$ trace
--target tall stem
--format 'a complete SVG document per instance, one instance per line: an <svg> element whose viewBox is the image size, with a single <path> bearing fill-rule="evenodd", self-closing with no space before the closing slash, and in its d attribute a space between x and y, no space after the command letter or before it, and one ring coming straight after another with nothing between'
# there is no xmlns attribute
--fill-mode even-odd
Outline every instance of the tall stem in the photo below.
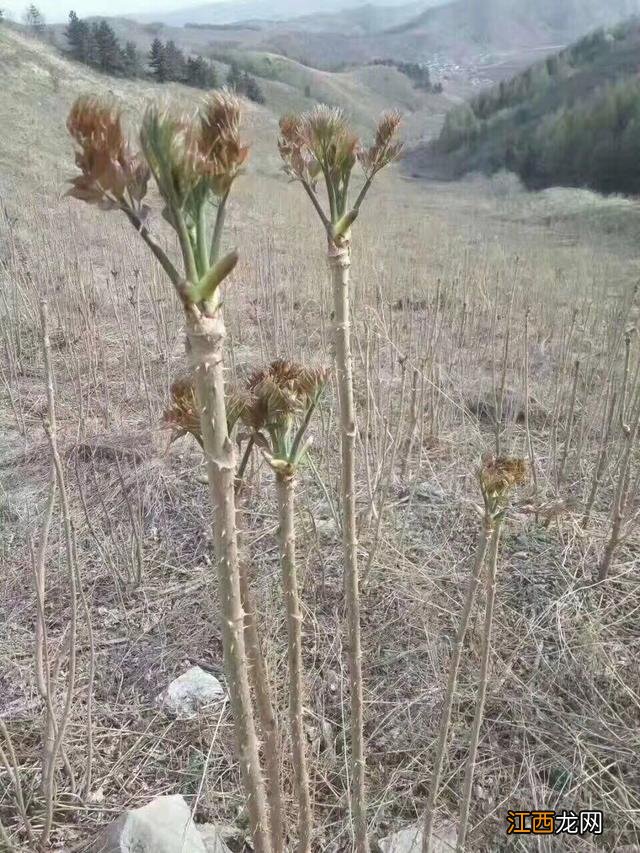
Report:
<svg viewBox="0 0 640 853"><path fill-rule="evenodd" d="M478 692L470 742L469 754L466 767L457 846L457 853L463 853L468 826L470 803L480 732L484 714L484 708L489 676L491 649L491 640L496 590L496 572L499 542L502 526L502 515L496 521L489 549L489 562L487 578L487 599L485 615L482 655Z"/></svg>
<svg viewBox="0 0 640 853"><path fill-rule="evenodd" d="M276 475L279 519L280 554L287 619L288 635L289 695L289 710L292 744L292 752L298 807L298 853L311 853L312 815L303 721L302 636L301 626L302 618L300 607L295 558L294 495L294 479L290 476Z"/></svg>
<svg viewBox="0 0 640 853"><path fill-rule="evenodd" d="M350 333L350 306L349 285L350 251L348 247L338 247L330 243L329 262L332 274L335 342L341 430L341 459L342 477L341 482L343 547L344 551L344 578L347 624L347 644L349 660L351 712L351 769L352 775L351 808L354 825L355 848L358 853L368 853L365 778L365 764L363 723L364 709L360 620L360 601L357 544L355 488L355 455L356 425Z"/></svg>
<svg viewBox="0 0 640 853"><path fill-rule="evenodd" d="M219 592L221 600L224 659L226 676L234 718L238 752L254 846L257 853L272 853L268 821L265 787L261 769L250 692L244 636L244 618L239 575L234 491L235 465L234 447L228 435L224 394L223 347L225 328L222 313L218 309L211 317L188 315L187 335L201 415L202 436L207 463L210 497L214 511L214 532Z"/></svg>
<svg viewBox="0 0 640 853"><path fill-rule="evenodd" d="M437 799L443 767L453 702L464 641L468 627L471 612L475 598L480 577L493 527L491 519L488 515L484 519L477 547L473 570L468 585L449 669L448 680L440 720L438 741L435 755L425 819L423 838L422 853L431 853L431 842L435 817Z"/></svg>
<svg viewBox="0 0 640 853"><path fill-rule="evenodd" d="M263 748L266 776L266 794L269 807L273 853L284 853L284 824L280 778L280 736L272 701L267 668L261 646L256 615L256 605L250 585L246 563L240 558L239 567L242 604L245 613L244 634L250 682L254 692L263 740Z"/></svg>

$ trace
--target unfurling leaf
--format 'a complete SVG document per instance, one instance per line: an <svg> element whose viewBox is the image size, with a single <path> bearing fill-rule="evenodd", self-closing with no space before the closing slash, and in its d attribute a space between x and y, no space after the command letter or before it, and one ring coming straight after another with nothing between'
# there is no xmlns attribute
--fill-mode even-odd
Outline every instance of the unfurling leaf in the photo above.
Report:
<svg viewBox="0 0 640 853"><path fill-rule="evenodd" d="M107 209L115 209L124 202L127 194L138 202L146 195L149 169L142 156L132 154L122 128L121 111L114 101L88 97L80 97L75 102L68 116L67 127L78 147L74 160L83 173L73 180L74 188L67 194L90 203L99 203ZM111 200L116 199L119 204L103 204L106 198Z"/></svg>
<svg viewBox="0 0 640 853"><path fill-rule="evenodd" d="M333 239L340 238L347 236L352 224L353 224L358 215L358 210L352 209L345 214L333 227L332 234Z"/></svg>
<svg viewBox="0 0 640 853"><path fill-rule="evenodd" d="M195 304L208 301L214 294L221 283L233 270L237 264L239 257L238 252L234 250L226 255L213 266L202 278L198 283L190 288L188 292L188 297L191 302Z"/></svg>

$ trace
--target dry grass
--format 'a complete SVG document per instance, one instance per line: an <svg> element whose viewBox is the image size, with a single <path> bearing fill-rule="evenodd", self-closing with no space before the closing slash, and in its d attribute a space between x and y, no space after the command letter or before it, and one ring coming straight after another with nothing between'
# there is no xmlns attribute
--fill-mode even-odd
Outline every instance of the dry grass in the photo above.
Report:
<svg viewBox="0 0 640 853"><path fill-rule="evenodd" d="M610 581L596 586L593 577L608 531L617 443L587 532L578 525L598 451L601 410L609 371L621 377L619 342L626 325L636 323L634 246L623 237L604 240L592 218L539 220L537 201L514 191L507 212L501 197L474 183L439 187L409 180L395 171L380 180L376 198L362 218L354 253L356 388L359 416L361 553L365 565L375 541L376 513L384 513L362 603L371 830L376 837L415 819L423 809L449 655L479 524L474 469L481 453L493 445L493 376L500 376L506 306L513 288L512 331L506 382L514 397L501 439L504 452L527 456L520 411L524 309L530 307L531 430L540 478L535 506L566 499L573 508L546 522L520 505L506 522L498 574L495 653L477 764L470 837L473 851L505 850L508 808L603 808L606 834L600 840L563 836L538 842L539 851L617 850L640 842L638 565L640 541L633 529L618 553ZM27 537L36 535L45 500L49 458L42 423L46 400L38 327L38 299L47 297L52 325L60 449L64 456L84 589L89 599L97 645L92 796L80 804L60 776L54 839L80 851L100 823L158 793L198 793L197 818L242 824L240 788L229 715L204 715L192 722L171 721L155 706L158 693L191 662L221 673L222 657L208 535L206 488L197 482L202 452L189 437L170 447L162 419L172 380L184 370L180 314L174 296L124 222L60 199L63 177L72 170L46 99L36 117L44 167L3 196L0 280L0 544L2 613L0 635L0 711L13 739L26 800L31 803L38 781L41 714L33 667L34 600ZM251 173L240 182L229 220L243 258L225 293L230 381L277 356L330 364L329 292L323 246L305 198L277 174L274 117L256 110L251 117L258 142ZM350 850L346 765L348 687L338 627L342 602L340 542L333 523L338 489L335 391L330 389L316 418L313 467L303 471L297 520L303 590L308 732L320 851ZM269 470L255 462L243 500L243 542L268 636L268 660L279 707L285 715L285 631L278 572L275 507L269 498ZM480 652L480 624L473 620L460 676L441 809L442 817L457 817ZM48 552L48 622L52 647L60 645L69 607L60 523L56 512ZM67 738L68 761L81 770L85 756L88 638L83 622L79 628L78 690ZM557 489L554 474L566 432L572 365L577 357L583 365L564 484ZM22 839L7 774L0 765L0 818L17 841ZM412 369L418 370L418 426L407 465L393 446L408 447ZM631 518L639 511L636 454ZM144 582L137 589L130 581L141 558ZM509 841L510 849L529 849L527 838ZM70 100L75 92L51 92L50 98ZM2 148L3 182L10 151ZM291 783L286 803L293 816Z"/></svg>

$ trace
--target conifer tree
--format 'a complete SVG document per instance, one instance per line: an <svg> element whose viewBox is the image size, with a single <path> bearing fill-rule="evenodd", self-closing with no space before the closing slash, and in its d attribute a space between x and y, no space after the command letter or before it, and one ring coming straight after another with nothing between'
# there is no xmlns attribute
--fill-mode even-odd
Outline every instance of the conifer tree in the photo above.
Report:
<svg viewBox="0 0 640 853"><path fill-rule="evenodd" d="M96 44L97 52L97 60L96 65L104 73L113 75L120 74L124 71L124 60L122 51L114 31L107 21L103 20L92 28Z"/></svg>
<svg viewBox="0 0 640 853"><path fill-rule="evenodd" d="M89 28L85 21L81 20L73 9L69 14L69 19L65 34L71 55L76 61L87 63L88 59L89 33Z"/></svg>
<svg viewBox="0 0 640 853"><path fill-rule="evenodd" d="M123 53L124 72L127 77L134 78L140 76L141 68L140 56L136 47L135 43L127 40Z"/></svg>
<svg viewBox="0 0 640 853"><path fill-rule="evenodd" d="M36 5L32 4L27 7L24 16L24 21L26 25L31 31L35 35L39 37L43 37L46 27L44 17Z"/></svg>
<svg viewBox="0 0 640 853"><path fill-rule="evenodd" d="M156 37L152 43L149 55L149 64L152 70L152 74L156 82L163 83L168 79L167 75L165 47L161 40Z"/></svg>
<svg viewBox="0 0 640 853"><path fill-rule="evenodd" d="M166 79L169 81L183 82L186 75L186 66L184 54L177 46L173 40L169 40L164 47L164 55Z"/></svg>
<svg viewBox="0 0 640 853"><path fill-rule="evenodd" d="M204 89L212 89L216 87L217 81L215 70L212 65L205 60L201 55L194 58L190 57L187 59L185 71L185 81L188 85Z"/></svg>

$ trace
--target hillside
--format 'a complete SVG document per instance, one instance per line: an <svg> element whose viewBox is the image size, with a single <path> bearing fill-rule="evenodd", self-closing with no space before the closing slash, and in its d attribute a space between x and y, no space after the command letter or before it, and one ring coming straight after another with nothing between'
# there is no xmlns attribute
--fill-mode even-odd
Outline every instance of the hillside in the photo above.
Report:
<svg viewBox="0 0 640 853"><path fill-rule="evenodd" d="M639 560L640 454L629 438L640 431L640 382L638 328L640 212L633 201L573 189L527 194L512 175L442 183L417 180L393 164L379 173L351 230L350 323L335 314L326 235L304 190L285 176L276 146L278 110L297 106L309 69L256 49L252 60L278 64L265 106L244 103L238 154L252 147L227 204L221 251L238 248L239 262L223 289L225 386L228 392L276 358L329 369L329 382L310 415L304 456L295 466L295 503L286 535L275 457L247 449L269 437L236 427L231 437L244 455L242 488L225 490L238 509L239 555L251 596L243 610L258 623L273 716L255 713L259 739L264 745L276 719L287 852L298 848L298 809L291 758L289 621L300 624L303 737L312 803L312 852L349 853L353 850L351 682L345 626L343 498L336 335L351 328L356 413L354 458L361 607L367 830L372 851L390 851L416 832L435 778L443 710L451 710L435 826L438 849L454 848L467 774L472 780L467 853L509 851L506 809L604 812L602 835L559 833L551 840L554 853L634 853L638 843ZM78 94L115 95L135 152L142 113L152 99L192 114L202 91L110 77L69 61L49 45L0 28L0 617L0 850L15 853L104 850L102 828L116 823L115 849L133 848L128 811L170 795L183 805L173 844L147 841L156 850L203 850L179 831L206 832L217 853L252 853L247 804L223 639L228 628L214 542L234 530L217 527L203 473L220 467L192 435L179 436L173 388L200 357L184 348L187 318L163 270L188 268L153 179L135 225L111 205L88 205L64 195L80 165L117 188L119 169L103 169L105 156L76 161L64 121ZM346 99L371 134L378 105L411 96L402 80L378 67L320 74L316 83ZM401 128L404 138L439 121L444 103L426 98ZM132 163L107 111L95 134L128 169ZM299 616L287 619L283 559L295 570ZM177 158L170 176L192 175L198 160ZM356 199L365 176L355 164L348 201ZM186 687L193 702L179 710L167 700ZM266 404L286 398L288 442L294 417L289 389ZM216 692L193 695L193 670ZM145 822L148 832L167 830L167 818ZM528 478L507 491L515 467Z"/></svg>
<svg viewBox="0 0 640 853"><path fill-rule="evenodd" d="M516 171L529 186L540 187L556 185L585 186L606 192L636 193L640 191L640 173L637 154L640 143L640 80L638 76L638 57L640 53L640 21L634 20L609 30L600 30L488 92L482 93L465 105L455 109L448 115L441 134L431 153L456 175L476 169L492 172L504 168Z"/></svg>
<svg viewBox="0 0 640 853"><path fill-rule="evenodd" d="M640 11L639 0L608 0L604 3L598 0L501 0L454 0L440 7L426 10L411 20L393 30L389 35L405 35L411 39L420 34L426 39L439 41L443 48L463 41L482 46L501 49L530 46L542 43L555 43L574 39L599 26L615 23Z"/></svg>
<svg viewBox="0 0 640 853"><path fill-rule="evenodd" d="M159 22L172 26L182 26L189 23L223 25L251 21L277 21L318 14L319 17L333 13L349 13L351 9L363 6L362 0L294 0L225 0L225 2L182 6L174 11L131 15L136 21ZM385 16L385 9L390 13L397 7L401 15L403 8L409 14L427 6L446 1L442 0L385 0L375 5L380 15Z"/></svg>
<svg viewBox="0 0 640 853"><path fill-rule="evenodd" d="M517 63L516 69L523 68L535 58L530 52L564 45L601 25L615 23L640 11L640 0L536 0L447 0L435 3L414 1L407 3L380 5L356 3L325 4L313 14L285 14L286 7L273 7L283 13L271 14L247 4L224 4L182 10L174 15L157 15L157 22L172 27L170 37L180 41L189 40L215 48L232 45L235 49L252 48L284 55L310 65L328 69L347 64L362 64L377 58L394 58L409 61L432 62L437 54L446 65L461 64L491 66L490 77L501 79L499 64L503 62ZM203 29L191 27L180 33L181 24L199 24ZM233 7L237 13L235 18L226 15ZM141 21L152 24L151 17L142 17Z"/></svg>

